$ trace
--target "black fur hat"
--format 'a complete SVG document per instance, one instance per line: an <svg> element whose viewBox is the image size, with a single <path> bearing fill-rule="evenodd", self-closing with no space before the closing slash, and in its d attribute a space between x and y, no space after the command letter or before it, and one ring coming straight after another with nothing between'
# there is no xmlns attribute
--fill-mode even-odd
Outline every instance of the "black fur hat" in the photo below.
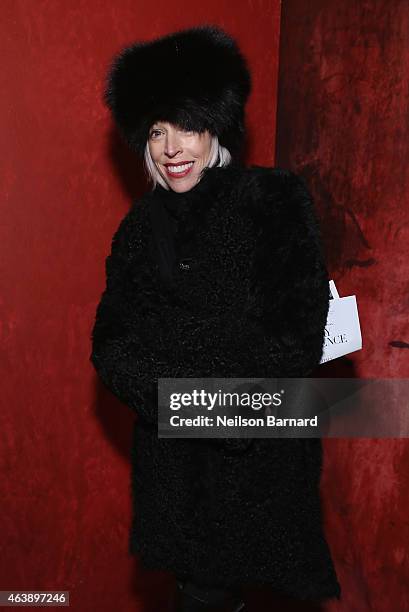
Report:
<svg viewBox="0 0 409 612"><path fill-rule="evenodd" d="M233 156L240 153L245 134L244 108L251 89L251 78L246 62L236 43L226 32L214 25L203 25L178 31L148 42L138 42L122 50L113 60L108 73L104 99L111 111L120 131L132 150L143 156L150 127L156 121L166 121L189 131L202 132L207 129L212 134L218 136L220 144L228 148Z"/></svg>

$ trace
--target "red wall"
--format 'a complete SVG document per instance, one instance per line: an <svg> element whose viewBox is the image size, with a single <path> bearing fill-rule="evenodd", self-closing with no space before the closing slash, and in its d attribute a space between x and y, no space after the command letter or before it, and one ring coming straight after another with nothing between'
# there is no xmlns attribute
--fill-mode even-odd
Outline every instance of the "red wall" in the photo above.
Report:
<svg viewBox="0 0 409 612"><path fill-rule="evenodd" d="M170 586L166 574L144 573L126 549L130 521L129 452L132 417L130 411L102 389L88 360L90 352L90 331L104 283L104 260L109 251L112 235L133 199L146 188L140 166L114 134L102 99L103 81L110 58L124 45L137 39L148 39L181 28L208 21L221 25L238 39L253 71L254 87L249 106L249 126L255 138L249 156L249 163L272 164L274 160L279 1L257 0L231 4L231 0L212 0L203 5L177 1L93 0L3 0L1 4L0 39L2 66L0 73L1 171L0 275L2 286L0 294L2 407L0 414L2 445L0 476L1 499L0 590L39 589L70 590L73 611L165 610Z"/></svg>
<svg viewBox="0 0 409 612"><path fill-rule="evenodd" d="M102 389L89 362L89 337L97 303L104 285L104 263L113 233L132 200L146 189L140 165L117 138L101 100L104 74L111 56L127 43L204 22L218 23L236 37L249 60L254 82L248 112L252 141L248 163L273 164L276 143L277 164L302 172L314 193L323 226L330 271L342 295L357 294L365 348L350 357L322 367L337 376L408 377L408 301L407 294L409 225L405 167L408 154L408 103L409 9L406 2L382 3L284 0L282 8L277 135L275 144L275 115L280 3L263 0L234 3L223 0L200 3L90 0L2 0L1 38L0 109L2 158L0 243L2 383L0 488L2 492L1 521L0 589L63 589L71 591L71 608L77 611L165 610L171 584L166 573L145 572L126 552L130 515L129 475L130 411ZM343 600L324 609L351 612L408 610L409 452L406 440L325 440L325 466L322 485L327 531L343 590Z"/></svg>
<svg viewBox="0 0 409 612"><path fill-rule="evenodd" d="M324 366L331 375L377 378L404 378L409 376L409 280L409 176L406 168L409 151L409 4L403 0L387 3L375 0L334 2L327 0L284 0L282 9L277 127L277 163L301 172L313 190L322 222L330 270L341 295L357 294L363 338L363 350ZM341 605L326 606L328 610L387 612L391 610L409 610L409 477L409 446L406 439L325 440L325 468L322 482L327 530L343 590Z"/></svg>

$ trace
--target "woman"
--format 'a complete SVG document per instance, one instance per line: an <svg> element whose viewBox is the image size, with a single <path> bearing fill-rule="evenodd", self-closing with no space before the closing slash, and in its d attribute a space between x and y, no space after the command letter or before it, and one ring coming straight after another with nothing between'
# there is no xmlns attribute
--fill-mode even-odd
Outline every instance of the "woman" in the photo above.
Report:
<svg viewBox="0 0 409 612"><path fill-rule="evenodd" d="M244 140L244 107L250 91L250 74L236 43L221 29L208 25L180 31L147 43L136 43L116 56L110 69L105 98L120 130L132 150L143 156L154 187L133 205L113 237L111 252L106 261L106 288L98 305L92 337L92 362L105 385L137 414L132 451L132 482L134 517L130 538L130 553L139 555L145 567L171 570L177 578L181 594L178 610L213 610L215 604L228 600L232 610L244 610L239 591L244 584L269 584L276 590L301 599L324 600L341 594L322 524L319 492L322 452L320 439L217 439L157 438L157 380L169 377L307 377L320 362L329 300L328 276L323 257L319 229L311 199L301 178L280 168L246 167L240 161Z"/></svg>

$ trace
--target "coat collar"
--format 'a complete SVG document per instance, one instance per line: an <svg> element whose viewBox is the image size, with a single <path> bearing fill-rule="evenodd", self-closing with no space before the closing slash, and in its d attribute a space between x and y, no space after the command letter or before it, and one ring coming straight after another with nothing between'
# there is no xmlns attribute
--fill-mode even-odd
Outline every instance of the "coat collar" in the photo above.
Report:
<svg viewBox="0 0 409 612"><path fill-rule="evenodd" d="M214 203L220 193L234 181L234 177L242 167L237 163L233 163L228 166L222 167L205 167L202 177L198 183L187 192L178 193L170 189L166 189L158 184L153 192L171 216L180 221L186 221L191 215L195 216L200 213L203 208L207 208Z"/></svg>
<svg viewBox="0 0 409 612"><path fill-rule="evenodd" d="M239 168L236 164L225 167L218 167L206 168L200 181L189 191L181 193L166 189L158 184L153 192L151 192L150 212L153 234L157 249L159 266L166 285L172 285L173 270L180 252L176 252L175 248L184 250L194 243L199 229L204 227L209 211L215 207L222 201L221 195L226 189L231 194L233 184L237 184L237 174Z"/></svg>

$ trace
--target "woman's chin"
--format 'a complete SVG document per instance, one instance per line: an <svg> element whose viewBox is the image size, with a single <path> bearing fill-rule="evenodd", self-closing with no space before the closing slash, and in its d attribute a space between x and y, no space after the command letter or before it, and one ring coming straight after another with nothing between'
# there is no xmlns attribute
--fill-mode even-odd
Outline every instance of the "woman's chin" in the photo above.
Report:
<svg viewBox="0 0 409 612"><path fill-rule="evenodd" d="M198 181L198 176L194 175L187 175L189 176L179 178L175 178L166 176L166 181L169 187L173 190L177 192L184 192L190 190Z"/></svg>

